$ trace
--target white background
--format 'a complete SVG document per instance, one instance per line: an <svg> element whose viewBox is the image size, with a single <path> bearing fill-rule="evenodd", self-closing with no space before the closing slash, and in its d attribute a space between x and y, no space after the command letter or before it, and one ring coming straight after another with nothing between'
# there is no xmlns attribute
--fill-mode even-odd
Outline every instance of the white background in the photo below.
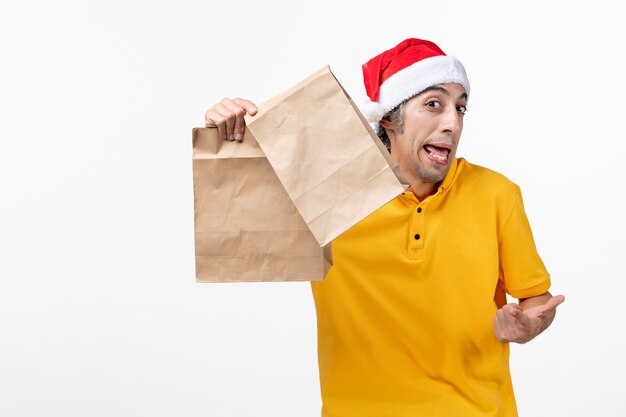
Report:
<svg viewBox="0 0 626 417"><path fill-rule="evenodd" d="M309 284L195 284L194 271L191 128L203 125L204 110L224 96L244 96L262 103L327 64L358 104L363 99L360 64L407 37L430 38L465 64L473 87L459 154L474 162L499 171L521 185L538 248L553 277L553 292L567 295L552 329L530 344L512 347L512 370L521 416L623 416L626 366L623 295L625 234L623 183L625 84L623 15L606 2L548 1L503 2L437 1L304 2L286 1L165 2L2 1L0 8L0 416L318 416L320 407L316 357L315 318Z"/></svg>

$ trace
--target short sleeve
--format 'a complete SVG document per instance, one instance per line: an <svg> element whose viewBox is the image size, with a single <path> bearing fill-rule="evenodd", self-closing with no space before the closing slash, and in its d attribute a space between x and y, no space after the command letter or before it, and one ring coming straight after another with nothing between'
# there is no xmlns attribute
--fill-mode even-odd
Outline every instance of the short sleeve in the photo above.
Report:
<svg viewBox="0 0 626 417"><path fill-rule="evenodd" d="M507 293L518 299L527 298L544 294L550 287L550 276L543 263L537 251L529 222L524 209L522 197L519 187L515 185L513 203L509 213L500 231L498 240L499 246L500 276Z"/></svg>

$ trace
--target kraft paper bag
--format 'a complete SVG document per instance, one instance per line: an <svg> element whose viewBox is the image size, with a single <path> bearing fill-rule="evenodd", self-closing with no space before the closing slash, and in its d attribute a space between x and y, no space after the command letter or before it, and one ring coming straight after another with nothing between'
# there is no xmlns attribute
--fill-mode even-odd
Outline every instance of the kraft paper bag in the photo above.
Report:
<svg viewBox="0 0 626 417"><path fill-rule="evenodd" d="M201 282L267 281L305 281L322 280L331 264L330 245L322 249L294 205L250 132L246 130L242 143L227 141L220 138L216 128L195 128L193 132L193 165L195 228L196 281Z"/></svg>
<svg viewBox="0 0 626 417"><path fill-rule="evenodd" d="M284 93L260 105L257 115L247 118L248 126L291 199L320 245L324 246L365 217L391 200L406 189L407 182L371 127L327 66L315 73Z"/></svg>

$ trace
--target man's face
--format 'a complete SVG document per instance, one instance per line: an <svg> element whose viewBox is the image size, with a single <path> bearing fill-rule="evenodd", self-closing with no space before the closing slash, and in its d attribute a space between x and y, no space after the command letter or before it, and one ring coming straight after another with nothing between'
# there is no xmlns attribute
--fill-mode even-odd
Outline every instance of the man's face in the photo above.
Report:
<svg viewBox="0 0 626 417"><path fill-rule="evenodd" d="M402 133L398 133L395 122L385 121L381 122L388 132L391 143L391 155L398 163L403 172L409 176L410 182L416 181L420 183L438 183L444 178L454 160L463 125L463 118L467 103L467 96L463 87L458 84L439 84L424 91L406 102L404 106L404 129Z"/></svg>

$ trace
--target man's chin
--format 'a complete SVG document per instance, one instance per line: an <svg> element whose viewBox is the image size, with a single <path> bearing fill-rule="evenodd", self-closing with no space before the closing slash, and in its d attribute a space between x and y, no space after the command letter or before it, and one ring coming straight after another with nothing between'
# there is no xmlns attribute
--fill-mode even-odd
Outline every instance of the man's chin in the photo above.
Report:
<svg viewBox="0 0 626 417"><path fill-rule="evenodd" d="M438 183L442 181L445 177L450 167L450 163L444 167L434 167L426 169L423 167L416 167L416 173L424 182L431 183Z"/></svg>

